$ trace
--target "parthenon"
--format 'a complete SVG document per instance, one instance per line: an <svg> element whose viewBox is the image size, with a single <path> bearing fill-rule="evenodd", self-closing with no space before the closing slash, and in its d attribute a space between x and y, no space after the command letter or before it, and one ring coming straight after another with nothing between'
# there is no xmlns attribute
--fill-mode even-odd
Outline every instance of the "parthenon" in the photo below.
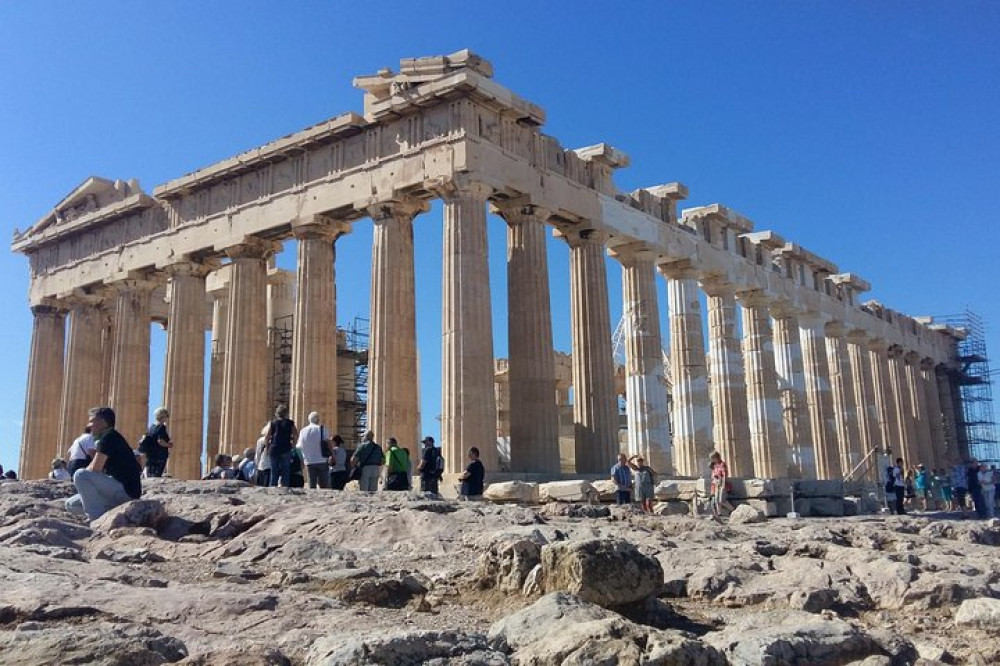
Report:
<svg viewBox="0 0 1000 666"><path fill-rule="evenodd" d="M871 288L865 280L721 204L678 210L689 190L677 181L623 193L613 184L613 172L630 164L627 155L605 143L569 150L542 132L545 111L495 82L491 63L465 50L450 55L401 60L398 73L385 69L353 81L364 92L363 115L348 112L144 192L137 183L89 178L26 232L15 234L12 248L30 259L29 300L34 319L20 463L22 478L42 478L96 404L110 404L118 413L118 428L132 441L144 430L149 409L150 320L157 318L167 328L164 403L173 413L171 475L200 478L207 425L209 450L243 451L275 408L267 396L268 261L287 239L297 240L290 407L296 421L317 409L336 430L336 245L363 217L373 220L371 282L368 423L377 434L415 444L420 435L413 224L435 198L443 201L442 441L449 472L460 471L466 448L479 446L487 469L497 469L497 410L486 228L488 210L502 217L507 227L509 437L511 472L560 474L558 407L545 233L550 229L570 248L573 446L576 474L605 474L619 450L619 420L606 273L609 254L623 269L627 451L644 455L660 473L699 477L713 448L721 452L736 477L836 479L851 472L873 451L890 447L910 464L948 465L966 455L957 419L956 346L963 331L859 298ZM665 357L656 282L666 279L669 341ZM206 328L224 347L205 378ZM702 309L702 291L707 299L707 335Z"/></svg>

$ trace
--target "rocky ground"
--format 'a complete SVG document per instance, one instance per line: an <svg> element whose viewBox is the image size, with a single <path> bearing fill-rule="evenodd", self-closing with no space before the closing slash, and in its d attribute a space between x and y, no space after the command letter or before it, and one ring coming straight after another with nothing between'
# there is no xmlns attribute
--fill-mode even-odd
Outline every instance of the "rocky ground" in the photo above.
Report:
<svg viewBox="0 0 1000 666"><path fill-rule="evenodd" d="M1000 664L1000 527L982 522L914 517L858 517L717 524L688 516L648 516L605 506L551 503L535 507L437 501L409 495L252 488L236 482L153 481L142 499L119 508L89 525L63 510L72 485L53 482L0 483L0 641L3 664L227 665L300 664L540 664Z"/></svg>

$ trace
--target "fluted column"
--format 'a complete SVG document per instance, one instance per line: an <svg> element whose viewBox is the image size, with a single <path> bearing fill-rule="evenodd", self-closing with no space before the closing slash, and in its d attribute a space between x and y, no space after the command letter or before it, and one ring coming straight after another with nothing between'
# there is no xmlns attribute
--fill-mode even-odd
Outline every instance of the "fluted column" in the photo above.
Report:
<svg viewBox="0 0 1000 666"><path fill-rule="evenodd" d="M862 456L858 423L857 406L844 326L839 321L826 324L826 349L835 421L835 429L840 459L841 473L846 476L861 460Z"/></svg>
<svg viewBox="0 0 1000 666"><path fill-rule="evenodd" d="M486 202L492 190L482 183L448 181L437 186L436 191L444 202L443 247L442 400L441 431L447 470L454 473L463 470L467 450L474 445L478 448L488 472L498 469L495 395L494 390L492 321L487 244Z"/></svg>
<svg viewBox="0 0 1000 666"><path fill-rule="evenodd" d="M896 391L890 370L891 363L887 343L880 339L870 339L868 345L870 362L871 366L873 391L878 412L879 428L883 447L893 459L902 455L902 451L899 441L899 421L895 403L895 397Z"/></svg>
<svg viewBox="0 0 1000 666"><path fill-rule="evenodd" d="M101 380L104 371L102 349L102 338L104 318L99 305L101 300L98 296L87 294L76 294L68 304L71 308L69 312L64 377L59 423L59 433L55 453L64 458L72 441L81 433L88 422L88 409L104 404Z"/></svg>
<svg viewBox="0 0 1000 666"><path fill-rule="evenodd" d="M674 466L675 472L681 475L695 477L704 476L707 469L707 461L712 449L712 418L700 300L696 272L688 267L670 265L659 267L662 274L667 278L670 334L670 360L673 384Z"/></svg>
<svg viewBox="0 0 1000 666"><path fill-rule="evenodd" d="M170 297L163 399L164 405L170 412L170 434L174 444L169 457L169 475L182 479L201 479L203 442L205 383L205 325L206 303L205 278L217 265L186 261L168 265L165 269L170 278Z"/></svg>
<svg viewBox="0 0 1000 666"><path fill-rule="evenodd" d="M906 377L910 395L912 416L917 450L917 457L915 463L929 466L933 457L931 434L925 392L922 377L920 355L914 352L910 352L905 356L906 368Z"/></svg>
<svg viewBox="0 0 1000 666"><path fill-rule="evenodd" d="M110 397L109 401L116 414L116 428L134 448L139 438L147 430L149 411L150 324L150 294L157 284L147 280L128 279L113 285L116 300L114 346L112 363Z"/></svg>
<svg viewBox="0 0 1000 666"><path fill-rule="evenodd" d="M737 337L736 306L735 293L731 285L711 281L702 283L707 299L709 343L708 366L714 445L727 463L730 474L736 477L755 477L755 461L751 445L751 429L749 421L747 398L747 384L740 341Z"/></svg>
<svg viewBox="0 0 1000 666"><path fill-rule="evenodd" d="M29 359L19 470L19 479L36 479L45 477L50 467L52 456L58 441L59 425L54 415L60 414L64 364L65 320L64 310L52 304L32 306L33 324L31 348Z"/></svg>
<svg viewBox="0 0 1000 666"><path fill-rule="evenodd" d="M371 275L368 416L369 426L381 441L394 436L405 446L412 446L414 451L419 451L419 387L416 334L416 316L413 221L416 215L429 209L428 203L415 199L400 199L375 205L368 208L373 221L373 238Z"/></svg>
<svg viewBox="0 0 1000 666"><path fill-rule="evenodd" d="M935 369L936 364L931 358L926 358L920 363L920 368L931 440L930 457L927 462L928 466L939 467L945 462L945 441L942 410L938 393L938 387Z"/></svg>
<svg viewBox="0 0 1000 666"><path fill-rule="evenodd" d="M840 477L842 473L836 437L835 419L830 384L829 370L825 346L824 321L819 315L800 315L799 320L807 405L809 412L811 430L816 459L816 473L818 479L835 479Z"/></svg>
<svg viewBox="0 0 1000 666"><path fill-rule="evenodd" d="M329 432L337 433L337 335L335 269L335 240L349 229L345 224L316 216L306 220L293 222L292 230L297 242L297 263L290 391L290 416L301 427L307 423L307 414L317 411ZM379 323L372 312L372 327L391 325L383 315Z"/></svg>
<svg viewBox="0 0 1000 666"><path fill-rule="evenodd" d="M855 407L858 420L858 432L861 454L868 457L867 476L870 480L877 481L879 477L877 453L870 452L882 449L882 439L879 424L878 402L874 393L871 365L866 334L862 331L855 330L850 332L847 337L848 352L850 361L852 379L854 384Z"/></svg>
<svg viewBox="0 0 1000 666"><path fill-rule="evenodd" d="M626 406L629 454L643 456L651 467L661 475L673 474L669 423L668 398L665 375L653 254L636 251L615 253L623 267L623 314L626 324Z"/></svg>
<svg viewBox="0 0 1000 666"><path fill-rule="evenodd" d="M944 441L943 462L950 466L955 465L964 458L958 446L958 435L957 430L959 426L958 418L960 415L956 410L954 394L955 389L948 367L942 364L936 371L939 400L941 407L943 421Z"/></svg>
<svg viewBox="0 0 1000 666"><path fill-rule="evenodd" d="M755 476L765 478L778 478L786 476L788 459L788 442L783 422L783 412L779 393L770 313L768 309L769 302L761 292L746 292L741 295L743 339L743 355L745 363L747 382L747 404L749 417L751 445L754 462Z"/></svg>
<svg viewBox="0 0 1000 666"><path fill-rule="evenodd" d="M227 249L226 253L232 260L230 266L230 290L222 413L220 432L220 449L224 452L235 453L255 444L262 425L270 417L274 407L266 404L266 365L264 361L267 357L266 284L267 258L278 250L278 244L260 239L247 238L245 242Z"/></svg>
<svg viewBox="0 0 1000 666"><path fill-rule="evenodd" d="M101 338L102 371L100 375L101 398L98 402L102 405L110 405L111 399L111 381L115 344L117 300L114 296L113 292L109 292L106 297L101 310L102 333Z"/></svg>
<svg viewBox="0 0 1000 666"><path fill-rule="evenodd" d="M560 459L558 442L558 408L556 403L555 370L545 232L548 210L520 202L497 207L497 212L507 221L508 347L509 410L511 470L517 472L534 472L554 474L560 472Z"/></svg>
<svg viewBox="0 0 1000 666"><path fill-rule="evenodd" d="M894 406L898 431L896 435L897 449L907 467L917 464L920 453L918 441L915 433L910 386L907 378L906 363L903 350L897 346L889 348L889 374L893 389Z"/></svg>
<svg viewBox="0 0 1000 666"><path fill-rule="evenodd" d="M208 411L206 434L206 466L211 466L220 450L221 425L227 339L229 291L228 286L213 293L213 301L209 390Z"/></svg>
<svg viewBox="0 0 1000 666"><path fill-rule="evenodd" d="M619 450L617 438L618 427L616 395L614 389L614 369L605 257L605 234L595 231L586 230L568 232L565 237L570 246L570 270L572 355L572 367L574 398L573 406L575 439L576 471L580 473L600 473L609 470Z"/></svg>
<svg viewBox="0 0 1000 666"><path fill-rule="evenodd" d="M789 475L798 478L816 478L815 451L812 440L810 420L805 393L805 382L798 320L795 314L785 311L775 311L774 316L774 331L775 363L778 391L782 409L782 419L788 444L787 457Z"/></svg>

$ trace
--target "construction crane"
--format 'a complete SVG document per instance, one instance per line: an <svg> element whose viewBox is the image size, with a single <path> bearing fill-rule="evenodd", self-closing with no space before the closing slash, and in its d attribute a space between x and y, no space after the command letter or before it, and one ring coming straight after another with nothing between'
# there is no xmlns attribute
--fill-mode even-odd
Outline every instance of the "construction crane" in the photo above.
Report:
<svg viewBox="0 0 1000 666"><path fill-rule="evenodd" d="M615 364L624 366L626 362L625 341L629 331L630 326L627 315L624 312L615 329L612 339L612 351ZM665 350L661 349L663 360L663 368L665 380L668 391L672 392L672 378L669 354Z"/></svg>

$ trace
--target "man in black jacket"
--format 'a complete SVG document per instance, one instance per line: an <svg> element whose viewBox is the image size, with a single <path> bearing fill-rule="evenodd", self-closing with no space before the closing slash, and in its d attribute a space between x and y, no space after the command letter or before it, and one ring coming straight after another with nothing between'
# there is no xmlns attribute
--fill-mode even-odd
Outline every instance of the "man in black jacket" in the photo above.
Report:
<svg viewBox="0 0 1000 666"><path fill-rule="evenodd" d="M77 513L85 513L92 522L112 508L141 496L141 468L132 449L122 435L114 429L116 418L114 411L109 407L98 407L90 409L90 422L91 432L95 439L96 447L93 459L87 468L77 470L72 478L78 493L66 501L67 510Z"/></svg>

